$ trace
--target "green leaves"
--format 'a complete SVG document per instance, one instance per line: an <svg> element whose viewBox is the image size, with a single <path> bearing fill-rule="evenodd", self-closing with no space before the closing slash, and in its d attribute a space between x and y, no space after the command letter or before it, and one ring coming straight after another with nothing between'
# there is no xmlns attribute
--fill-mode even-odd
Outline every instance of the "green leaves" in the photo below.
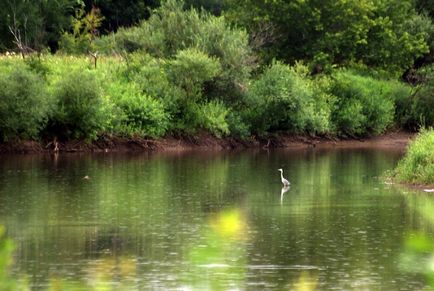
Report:
<svg viewBox="0 0 434 291"><path fill-rule="evenodd" d="M110 97L119 109L120 111L117 116L118 122L114 129L116 133L131 136L151 137L155 138L163 136L169 128L169 115L162 102L145 94L142 93L134 83L113 82L110 87L109 90Z"/></svg>
<svg viewBox="0 0 434 291"><path fill-rule="evenodd" d="M336 126L338 133L353 135L363 135L372 134L377 135L382 133L393 123L395 110L394 103L395 93L400 86L399 82L375 79L370 76L362 76L350 70L343 71L339 71L333 75L334 81L331 89L331 93L336 96L337 100L336 106L333 112L333 121Z"/></svg>
<svg viewBox="0 0 434 291"><path fill-rule="evenodd" d="M422 130L419 134L416 139L409 144L407 152L403 159L399 162L397 167L395 170L395 174L398 180L404 182L418 184L422 183L425 184L432 184L434 181L434 153L432 150L434 146L434 133L432 129L430 130Z"/></svg>
<svg viewBox="0 0 434 291"><path fill-rule="evenodd" d="M16 63L13 68L2 67L0 70L0 140L4 141L23 138L28 139L37 137L39 132L46 122L48 116L50 100L45 89L42 78L38 75L30 70L21 63Z"/></svg>
<svg viewBox="0 0 434 291"><path fill-rule="evenodd" d="M353 61L362 62L370 66L382 68L400 75L406 69L412 66L415 60L428 52L428 42L433 26L430 19L418 15L411 0L401 1L397 0L387 1L348 1L344 0L308 1L265 1L247 0L243 1L230 1L230 8L226 15L234 22L243 25L249 29L251 35L263 35L262 27L267 23L275 28L272 36L267 38L275 41L264 42L264 46L259 48L266 62L273 58L277 58L292 63L298 60L315 61L319 59L318 55L326 55L330 64L347 65ZM324 66L323 62L318 64Z"/></svg>
<svg viewBox="0 0 434 291"><path fill-rule="evenodd" d="M170 60L167 65L168 74L173 83L184 89L187 95L188 96L193 99L198 100L202 97L203 84L208 81L210 81L218 75L221 71L221 67L218 60L210 57L197 49L188 49L177 52L174 60Z"/></svg>
<svg viewBox="0 0 434 291"><path fill-rule="evenodd" d="M106 110L105 101L102 95L101 88L94 73L90 71L79 71L75 70L66 74L63 79L59 80L55 85L54 96L57 104L50 120L51 133L63 138L78 138L95 139L107 126L110 121L107 117L105 110Z"/></svg>
<svg viewBox="0 0 434 291"><path fill-rule="evenodd" d="M299 64L295 67L291 67L275 61L252 85L248 93L249 117L252 124L252 129L258 133L262 134L268 131L274 131L278 130L293 133L323 133L330 130L330 103L326 101L329 97L319 86L312 81L306 73L307 68Z"/></svg>

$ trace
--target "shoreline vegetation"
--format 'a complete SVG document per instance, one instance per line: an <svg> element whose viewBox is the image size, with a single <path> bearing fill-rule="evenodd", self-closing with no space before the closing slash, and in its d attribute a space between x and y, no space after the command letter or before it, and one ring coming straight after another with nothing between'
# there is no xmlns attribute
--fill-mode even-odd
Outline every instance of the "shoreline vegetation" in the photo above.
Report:
<svg viewBox="0 0 434 291"><path fill-rule="evenodd" d="M433 66L430 60L434 26L429 16L419 11L412 1L391 11L387 5L374 4L370 7L357 7L361 17L352 20L349 26L331 26L341 31L328 31L328 23L336 21L332 14L343 15L352 9L332 3L300 3L300 7L287 7L292 15L279 15L278 3L259 8L254 1L229 1L216 13L179 0L165 0L138 21L103 32L106 10L83 3L68 10L71 28L58 31L54 48L26 30L18 21L10 23L9 30L15 38L0 43L0 127L0 152L89 151L108 151L118 149L151 150L176 147L171 144L187 147L233 148L246 147L274 147L300 144L310 146L380 138L392 130L413 132L424 126L434 126L434 97ZM296 50L287 40L297 41L302 37L293 30L288 36L287 21L305 20L302 35L311 46L299 46ZM319 19L309 12L330 11ZM25 43L19 37L20 33L28 32ZM31 11L14 9L23 13L24 20ZM13 45L20 54L8 52ZM44 29L35 22L36 31ZM402 48L397 55L395 47ZM389 19L386 25L381 19Z"/></svg>
<svg viewBox="0 0 434 291"><path fill-rule="evenodd" d="M430 129L422 129L409 144L406 152L403 158L399 162L392 174L392 180L396 181L399 183L403 183L412 187L423 190L426 192L434 192L434 150L433 152L434 144L434 130ZM425 189L430 188L432 189Z"/></svg>

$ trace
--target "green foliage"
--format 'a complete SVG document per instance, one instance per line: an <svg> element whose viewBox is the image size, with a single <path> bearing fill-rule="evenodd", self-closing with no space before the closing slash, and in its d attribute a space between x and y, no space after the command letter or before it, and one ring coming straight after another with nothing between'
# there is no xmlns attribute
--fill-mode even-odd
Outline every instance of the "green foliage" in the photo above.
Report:
<svg viewBox="0 0 434 291"><path fill-rule="evenodd" d="M164 135L169 127L169 119L168 115L165 111L163 104L159 101L142 93L133 83L111 83L109 91L110 97L120 110L118 114L118 124L114 129L117 134L125 134L131 136L143 136L156 138Z"/></svg>
<svg viewBox="0 0 434 291"><path fill-rule="evenodd" d="M210 56L219 59L222 68L221 72L208 87L208 95L217 99L221 99L229 104L238 104L243 102L244 93L243 90L250 78L251 72L255 67L255 57L248 42L248 36L245 30L237 29L230 29L225 18L208 16L202 22L200 26L200 33L195 45Z"/></svg>
<svg viewBox="0 0 434 291"><path fill-rule="evenodd" d="M332 119L336 127L338 133L343 134L355 135L378 134L383 133L392 124L394 117L394 94L395 92L394 87L396 83L392 81L378 80L368 76L362 76L350 71L338 71L334 76L334 81L330 92L338 98L332 115Z"/></svg>
<svg viewBox="0 0 434 291"><path fill-rule="evenodd" d="M412 66L417 58L428 52L428 42L432 28L432 22L427 18L422 17L416 12L413 0L369 1L328 0L324 1L267 1L245 0L241 1L229 0L229 8L226 14L232 21L248 28L259 51L266 61L276 58L291 62L299 60L314 61L321 67L325 68L332 64L344 65L353 61L362 62L370 66L384 68L399 75L406 69Z"/></svg>
<svg viewBox="0 0 434 291"><path fill-rule="evenodd" d="M8 67L0 67L0 139L4 140L8 140L20 138L36 138L39 132L45 123L49 112L50 98L48 98L43 81L37 74L31 71L21 63L15 63L14 68Z"/></svg>
<svg viewBox="0 0 434 291"><path fill-rule="evenodd" d="M244 112L240 112L233 110L231 110L228 114L226 118L226 122L227 121L230 134L231 135L238 138L245 139L249 137L251 133L251 130L249 125L247 121L244 120L246 117Z"/></svg>
<svg viewBox="0 0 434 291"><path fill-rule="evenodd" d="M217 59L210 57L204 53L196 49L186 49L180 51L170 60L157 59L150 56L138 53L128 55L128 67L125 73L126 79L135 82L143 93L162 103L172 122L169 128L171 132L195 133L199 128L215 128L213 121L201 120L202 109L198 104L204 101L204 97L205 84L213 80L221 71L220 63Z"/></svg>
<svg viewBox="0 0 434 291"><path fill-rule="evenodd" d="M49 73L49 69L47 65L43 63L43 62L41 59L34 56L31 56L27 58L26 57L25 62L31 70L38 74L44 78L45 78L48 73Z"/></svg>
<svg viewBox="0 0 434 291"><path fill-rule="evenodd" d="M77 4L76 0L37 1L17 0L5 0L1 2L0 21L0 50L16 48L16 40L10 31L10 28L16 32L17 36L20 36L22 44L26 47L34 49L39 51L48 46L52 49L56 48L62 30L67 28L69 24L69 15L73 13L74 9Z"/></svg>
<svg viewBox="0 0 434 291"><path fill-rule="evenodd" d="M243 30L231 28L223 17L215 17L203 11L200 13L193 9L184 10L182 1L169 0L162 3L161 7L156 10L147 21L143 21L139 26L120 30L111 38L115 43L116 50L120 52L129 52L142 51L155 57L169 59L174 57L181 58L180 51L189 50L192 58L197 50L220 62L221 72L213 81L207 84L207 95L213 98L222 99L236 103L241 101L239 97L243 97L242 88L246 85L251 71L254 67L252 52L248 44L248 34Z"/></svg>
<svg viewBox="0 0 434 291"><path fill-rule="evenodd" d="M397 105L400 109L398 113L398 120L400 125L409 129L416 130L421 127L428 126L434 126L434 113L432 109L434 105L434 77L433 79L434 69L433 65L420 68L414 75L418 82L414 88L413 94L407 96L407 98L402 98L398 101Z"/></svg>
<svg viewBox="0 0 434 291"><path fill-rule="evenodd" d="M216 101L214 100L206 103L199 107L199 123L201 127L216 136L221 137L229 134L229 127L226 118L228 114L228 110L222 102Z"/></svg>
<svg viewBox="0 0 434 291"><path fill-rule="evenodd" d="M307 74L307 68L301 65L294 67L290 67L279 62L275 62L253 83L248 93L249 117L252 124L252 129L258 133L264 133L267 131L281 130L293 133L322 133L327 132L330 128L330 106L332 97L322 91L320 86L315 86L314 83Z"/></svg>
<svg viewBox="0 0 434 291"><path fill-rule="evenodd" d="M180 50L176 55L175 59L168 62L167 70L171 82L184 90L187 96L192 100L198 100L202 97L203 87L204 83L211 80L219 74L221 69L218 60L211 58L207 55L195 49Z"/></svg>
<svg viewBox="0 0 434 291"><path fill-rule="evenodd" d="M163 102L166 108L175 108L178 100L182 98L185 94L182 89L175 86L169 79L167 71L166 61L164 60L154 58L150 56L139 53L134 53L127 56L128 65L126 69L123 73L126 82L133 82L137 84L144 94L148 95Z"/></svg>
<svg viewBox="0 0 434 291"><path fill-rule="evenodd" d="M0 226L0 274L1 290L7 291L10 290L10 291L17 290L18 285L16 281L10 277L9 272L9 268L12 262L12 254L14 247L13 242L9 239L5 238L4 235L5 230L3 226ZM20 286L23 287L25 286Z"/></svg>
<svg viewBox="0 0 434 291"><path fill-rule="evenodd" d="M217 0L185 0L185 6L188 7L194 7L197 9L204 9L210 12L215 15L220 15L222 11L226 8L226 4L225 1Z"/></svg>
<svg viewBox="0 0 434 291"><path fill-rule="evenodd" d="M98 34L98 30L101 25L104 18L101 14L99 9L93 7L90 12L86 14L83 6L81 9L76 10L76 13L72 20L72 32L68 33L69 32L64 32L60 40L60 48L62 52L76 54L80 54L95 50L94 40Z"/></svg>
<svg viewBox="0 0 434 291"><path fill-rule="evenodd" d="M65 138L82 138L95 139L108 125L110 121L107 113L108 105L102 95L101 88L97 80L94 72L85 70L80 71L74 70L64 74L61 79L54 84L54 95L57 105L54 112L49 121L49 128L54 135Z"/></svg>
<svg viewBox="0 0 434 291"><path fill-rule="evenodd" d="M403 159L398 164L395 170L395 177L402 182L417 184L421 183L424 184L429 184L434 182L434 151L432 150L434 147L434 132L432 129L428 130L423 129L418 135L409 145L406 153Z"/></svg>
<svg viewBox="0 0 434 291"><path fill-rule="evenodd" d="M129 27L136 24L141 20L146 19L150 16L150 10L157 7L159 4L159 0L93 0L92 4L101 9L101 14L105 16L101 27L103 31L116 31L120 27Z"/></svg>

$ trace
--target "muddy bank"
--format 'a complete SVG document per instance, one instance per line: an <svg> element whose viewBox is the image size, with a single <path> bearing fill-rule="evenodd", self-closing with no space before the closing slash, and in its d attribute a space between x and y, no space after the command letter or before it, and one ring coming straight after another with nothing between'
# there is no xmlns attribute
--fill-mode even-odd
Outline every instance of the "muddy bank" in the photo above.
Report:
<svg viewBox="0 0 434 291"><path fill-rule="evenodd" d="M404 151L409 141L414 137L415 133L399 132L392 132L381 136L359 139L350 138L346 139L331 137L320 137L283 135L275 136L268 138L252 138L248 140L241 140L233 138L218 138L208 135L199 135L195 137L169 137L155 140L151 139L111 137L107 136L102 137L91 143L81 140L64 142L52 141L33 141L15 142L0 144L0 154L15 153L39 153L62 152L115 152L148 151L178 151L199 149L200 150L221 150L251 148L317 148L388 148Z"/></svg>

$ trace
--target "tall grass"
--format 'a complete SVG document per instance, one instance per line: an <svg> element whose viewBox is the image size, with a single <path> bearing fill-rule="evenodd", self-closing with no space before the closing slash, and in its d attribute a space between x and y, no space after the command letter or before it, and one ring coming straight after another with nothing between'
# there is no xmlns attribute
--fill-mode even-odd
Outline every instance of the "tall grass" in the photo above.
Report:
<svg viewBox="0 0 434 291"><path fill-rule="evenodd" d="M434 183L434 132L432 129L428 130L423 129L413 141L409 144L407 152L402 160L398 164L395 170L395 176L398 181L415 184L430 184Z"/></svg>

